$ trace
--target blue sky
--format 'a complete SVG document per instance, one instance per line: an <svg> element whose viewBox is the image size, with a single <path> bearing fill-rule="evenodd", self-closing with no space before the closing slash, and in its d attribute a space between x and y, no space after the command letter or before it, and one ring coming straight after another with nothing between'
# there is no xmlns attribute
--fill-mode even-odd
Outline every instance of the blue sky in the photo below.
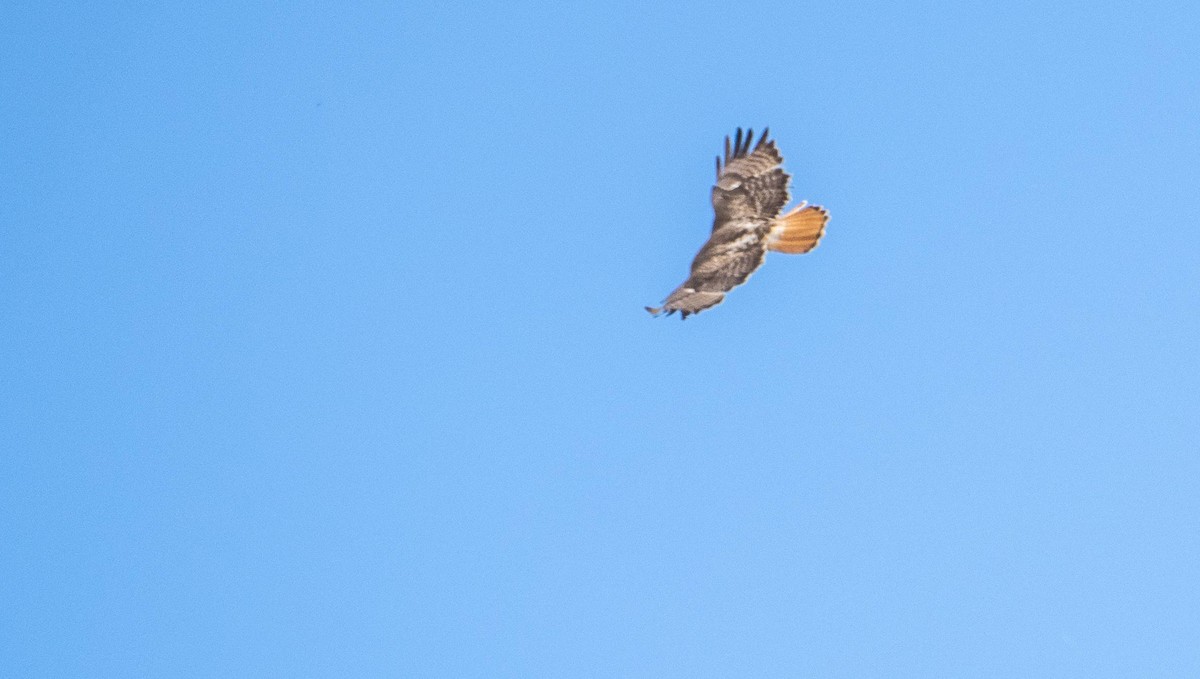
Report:
<svg viewBox="0 0 1200 679"><path fill-rule="evenodd" d="M195 3L14 3L0 11L0 536L0 674L7 676L821 676L1200 676L1200 61L1195 3L746 3L731 5L612 3ZM712 158L735 127L771 125L799 197L828 207L833 217L822 246L806 257L775 256L723 305L682 323L645 314L682 280L711 223Z"/></svg>

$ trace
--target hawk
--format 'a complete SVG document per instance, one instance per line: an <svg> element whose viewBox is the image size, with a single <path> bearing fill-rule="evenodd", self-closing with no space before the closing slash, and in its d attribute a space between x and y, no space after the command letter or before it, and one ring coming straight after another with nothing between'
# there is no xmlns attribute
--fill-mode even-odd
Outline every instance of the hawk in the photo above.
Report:
<svg viewBox="0 0 1200 679"><path fill-rule="evenodd" d="M725 138L724 163L721 156L716 157L716 184L712 189L712 202L715 215L711 235L692 261L689 278L668 296L661 307L645 307L653 315L680 313L683 318L722 303L727 292L746 281L763 263L768 250L791 254L804 254L814 249L823 235L829 216L823 207L803 202L785 214L780 213L789 200L790 175L781 168L783 159L767 129L753 146L753 130L738 129L732 145L729 136Z"/></svg>

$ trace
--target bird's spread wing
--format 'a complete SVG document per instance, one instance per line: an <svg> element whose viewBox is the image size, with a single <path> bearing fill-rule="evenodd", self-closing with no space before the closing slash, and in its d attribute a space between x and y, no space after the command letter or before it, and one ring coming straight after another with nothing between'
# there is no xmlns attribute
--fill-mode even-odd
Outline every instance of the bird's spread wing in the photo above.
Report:
<svg viewBox="0 0 1200 679"><path fill-rule="evenodd" d="M752 150L753 132L749 130L744 138L739 127L731 148L729 136L725 140L724 164L721 157L717 156L717 181L712 190L712 201L715 213L713 231L732 225L736 225L742 220L774 219L788 201L790 176L781 167L783 159L773 140L768 139L769 130L765 130Z"/></svg>
<svg viewBox="0 0 1200 679"><path fill-rule="evenodd" d="M771 235L776 232L775 219L789 199L789 175L781 169L783 159L766 129L755 145L752 130L744 135L739 127L733 142L726 136L724 157L717 157L717 182L712 191L712 201L715 213L712 234L693 260L689 278L667 297L662 307L646 309L653 314L680 312L683 318L721 303L728 291L744 282L763 263Z"/></svg>
<svg viewBox="0 0 1200 679"><path fill-rule="evenodd" d="M668 296L661 307L656 308L646 307L653 314L680 312L683 318L721 303L725 297L725 293L746 281L750 275L762 265L766 252L765 242L768 232L765 228L760 231L738 232L731 229L724 229L713 233L693 261L689 278Z"/></svg>

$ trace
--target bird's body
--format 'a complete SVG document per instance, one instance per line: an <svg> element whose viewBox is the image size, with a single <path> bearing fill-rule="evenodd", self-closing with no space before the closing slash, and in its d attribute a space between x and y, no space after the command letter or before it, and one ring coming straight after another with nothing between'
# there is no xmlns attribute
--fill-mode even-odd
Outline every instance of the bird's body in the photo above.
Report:
<svg viewBox="0 0 1200 679"><path fill-rule="evenodd" d="M726 136L724 160L717 158L717 182L711 191L715 216L711 236L692 261L690 277L666 298L662 307L645 309L654 315L679 311L684 318L720 303L731 289L745 282L751 274L761 266L768 250L800 255L812 251L823 235L829 214L821 207L802 204L784 215L780 214L789 199L790 176L781 167L783 159L766 129L752 150L752 130L744 135L739 127L731 148L730 138Z"/></svg>

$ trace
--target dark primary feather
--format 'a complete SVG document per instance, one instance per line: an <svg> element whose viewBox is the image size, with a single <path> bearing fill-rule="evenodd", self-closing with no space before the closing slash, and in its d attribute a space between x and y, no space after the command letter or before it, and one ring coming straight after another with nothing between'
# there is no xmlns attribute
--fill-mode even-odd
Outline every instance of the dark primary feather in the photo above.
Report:
<svg viewBox="0 0 1200 679"><path fill-rule="evenodd" d="M740 127L736 134L736 140L731 148L730 136L725 136L724 162L726 165L731 159L744 156L748 150L753 138L753 131L751 130L746 134L744 146L742 142L742 133ZM765 128L755 147L756 151L767 143L769 132L769 128ZM717 176L720 177L722 166L722 157L718 155L716 158Z"/></svg>

